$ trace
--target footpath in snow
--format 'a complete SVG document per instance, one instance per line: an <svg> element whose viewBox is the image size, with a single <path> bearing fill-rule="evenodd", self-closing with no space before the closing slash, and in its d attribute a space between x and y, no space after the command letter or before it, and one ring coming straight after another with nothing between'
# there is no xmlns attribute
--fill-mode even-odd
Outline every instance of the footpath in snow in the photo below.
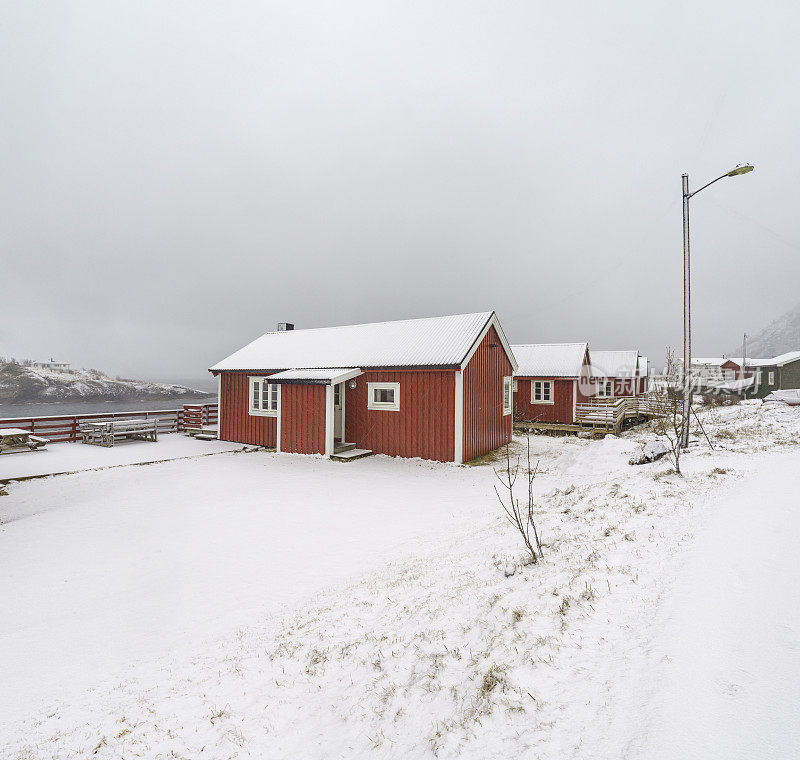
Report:
<svg viewBox="0 0 800 760"><path fill-rule="evenodd" d="M738 488L725 495L689 553L674 592L666 605L664 629L653 647L654 701L643 714L648 718L638 751L632 755L643 760L671 760L676 757L789 760L800 753L800 580L797 556L800 537L800 453L776 453L757 467Z"/></svg>

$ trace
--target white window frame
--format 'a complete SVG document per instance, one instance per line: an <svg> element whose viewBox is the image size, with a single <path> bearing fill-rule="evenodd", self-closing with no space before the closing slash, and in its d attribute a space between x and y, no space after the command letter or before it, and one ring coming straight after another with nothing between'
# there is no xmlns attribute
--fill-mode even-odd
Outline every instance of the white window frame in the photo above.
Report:
<svg viewBox="0 0 800 760"><path fill-rule="evenodd" d="M540 381L531 381L531 404L537 404L550 405L554 404L554 382L550 380L546 381ZM542 394L542 400L536 400L536 386L541 385ZM545 385L548 389L548 400L544 400L544 392Z"/></svg>
<svg viewBox="0 0 800 760"><path fill-rule="evenodd" d="M514 378L512 388L514 393L516 393L518 390L518 381L515 379Z"/></svg>
<svg viewBox="0 0 800 760"><path fill-rule="evenodd" d="M513 379L510 375L503 378L503 395L502 399L503 413L504 416L512 413L513 407Z"/></svg>
<svg viewBox="0 0 800 760"><path fill-rule="evenodd" d="M614 398L614 379L603 379L605 380L595 379L596 395L597 398ZM610 386L611 392L606 394L606 389Z"/></svg>
<svg viewBox="0 0 800 760"><path fill-rule="evenodd" d="M248 408L250 416L262 416L277 417L279 413L279 399L278 384L269 382L269 378L261 377L249 377L248 390ZM275 405L275 409L263 408L264 396L264 388L268 389L267 393L272 396ZM256 384L260 385L260 396L261 405L259 408L253 407L253 391Z"/></svg>
<svg viewBox="0 0 800 760"><path fill-rule="evenodd" d="M768 374L768 385L771 386L775 385L775 372L773 371L769 371Z"/></svg>
<svg viewBox="0 0 800 760"><path fill-rule="evenodd" d="M400 411L400 382L368 382L368 410L395 411ZM382 402L375 402L373 393L377 390L394 390L394 401L390 403Z"/></svg>

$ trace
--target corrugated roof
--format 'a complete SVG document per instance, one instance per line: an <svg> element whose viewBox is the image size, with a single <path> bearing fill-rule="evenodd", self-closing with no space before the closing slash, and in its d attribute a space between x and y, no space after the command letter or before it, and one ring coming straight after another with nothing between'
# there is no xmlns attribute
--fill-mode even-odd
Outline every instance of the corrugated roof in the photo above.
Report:
<svg viewBox="0 0 800 760"><path fill-rule="evenodd" d="M519 365L514 375L518 377L568 377L573 378L580 377L584 358L587 348L587 343L528 344L513 345L512 349Z"/></svg>
<svg viewBox="0 0 800 760"><path fill-rule="evenodd" d="M638 360L638 351L634 350L610 351L591 351L591 360L593 375L599 377L635 377Z"/></svg>
<svg viewBox="0 0 800 760"><path fill-rule="evenodd" d="M337 384L362 374L361 370L357 368L326 368L324 369L312 368L306 369L296 369L288 370L269 375L269 382L303 382L313 384Z"/></svg>
<svg viewBox="0 0 800 760"><path fill-rule="evenodd" d="M274 370L304 368L435 366L454 366L462 362L493 315L492 311L439 317L324 328L306 329L267 333L213 366L210 371L241 370ZM506 340L498 323L501 340Z"/></svg>

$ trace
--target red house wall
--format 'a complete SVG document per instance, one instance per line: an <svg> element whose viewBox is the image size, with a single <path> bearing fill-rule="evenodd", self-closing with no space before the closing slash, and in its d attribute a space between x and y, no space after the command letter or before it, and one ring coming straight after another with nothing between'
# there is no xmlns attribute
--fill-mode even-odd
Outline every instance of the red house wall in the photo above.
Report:
<svg viewBox="0 0 800 760"><path fill-rule="evenodd" d="M221 377L220 402L221 423L218 436L223 440L272 447L277 445L277 417L251 416L249 412L249 373L222 372Z"/></svg>
<svg viewBox="0 0 800 760"><path fill-rule="evenodd" d="M414 457L439 461L454 461L455 370L400 370L395 371L367 371L356 378L356 388L352 389L345 383L345 439L358 447L393 456ZM368 410L368 382L400 382L400 411Z"/></svg>
<svg viewBox="0 0 800 760"><path fill-rule="evenodd" d="M638 378L614 378L614 397L630 397L635 395L634 391Z"/></svg>
<svg viewBox="0 0 800 760"><path fill-rule="evenodd" d="M463 371L463 460L469 461L505 444L511 440L513 420L513 414L503 415L503 377L512 375L513 369L511 363L502 346L495 328L491 327Z"/></svg>
<svg viewBox="0 0 800 760"><path fill-rule="evenodd" d="M741 365L736 363L731 360L728 360L720 365L721 370L727 370L729 369L734 371L734 379L743 379L744 374ZM748 371L747 374L748 377L752 375L752 372Z"/></svg>
<svg viewBox="0 0 800 760"><path fill-rule="evenodd" d="M514 419L522 421L533 421L569 424L574 423L573 412L573 380L560 378L538 378L534 380L549 380L553 382L553 404L536 404L531 402L531 389L534 379L522 378L517 378L517 391L514 395Z"/></svg>
<svg viewBox="0 0 800 760"><path fill-rule="evenodd" d="M282 384L280 392L281 424L281 452L309 454L325 454L326 390L326 386L305 384Z"/></svg>

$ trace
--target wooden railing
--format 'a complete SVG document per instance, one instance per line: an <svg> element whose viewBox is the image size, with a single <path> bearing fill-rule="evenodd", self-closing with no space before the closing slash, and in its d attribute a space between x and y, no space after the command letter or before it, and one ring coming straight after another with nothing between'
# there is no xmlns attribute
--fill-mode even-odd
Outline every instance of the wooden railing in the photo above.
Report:
<svg viewBox="0 0 800 760"><path fill-rule="evenodd" d="M158 433L183 432L187 426L187 419L193 422L200 420L200 427L216 424L218 417L218 404L189 404L180 409L115 412L30 417L0 418L0 428L19 428L48 439L51 443L64 442L75 442L80 440L80 423L84 421L108 421L118 419L158 419Z"/></svg>
<svg viewBox="0 0 800 760"><path fill-rule="evenodd" d="M659 416L663 414L663 403L660 395L647 393L639 396L608 398L593 398L581 403L576 404L576 424L618 431L622 426L626 418L643 416L648 417Z"/></svg>
<svg viewBox="0 0 800 760"><path fill-rule="evenodd" d="M218 418L218 404L186 404L184 407L184 429L200 429L217 424Z"/></svg>

